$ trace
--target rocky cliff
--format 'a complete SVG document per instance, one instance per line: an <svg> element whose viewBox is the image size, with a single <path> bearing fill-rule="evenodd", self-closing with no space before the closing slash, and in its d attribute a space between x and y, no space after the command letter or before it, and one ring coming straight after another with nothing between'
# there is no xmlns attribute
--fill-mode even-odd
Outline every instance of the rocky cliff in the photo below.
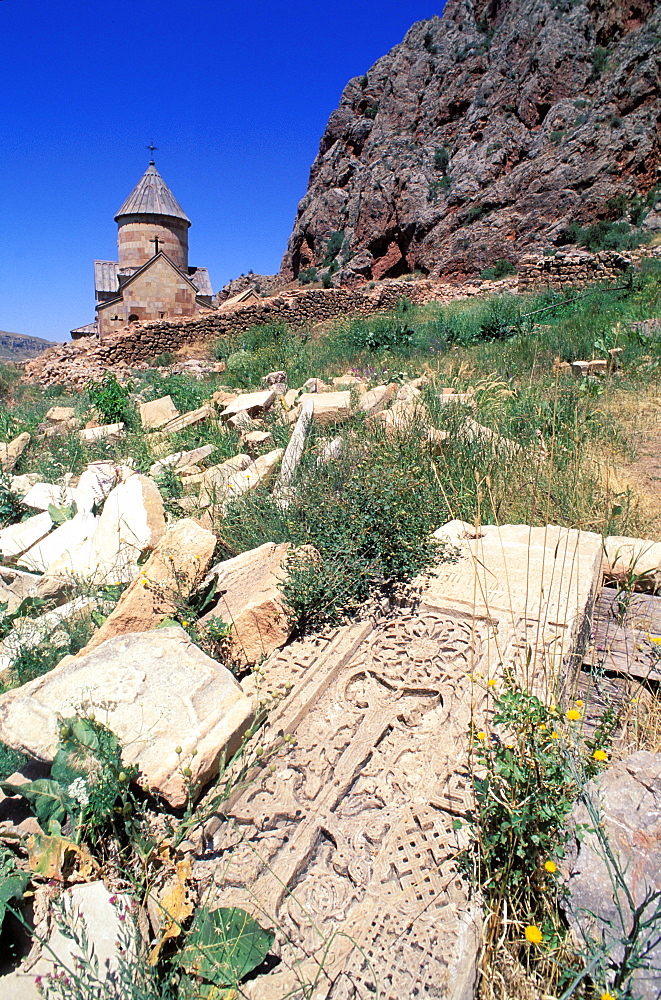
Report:
<svg viewBox="0 0 661 1000"><path fill-rule="evenodd" d="M583 226L601 219L641 221L661 178L659 162L661 111L661 7L652 0L448 0L443 16L416 23L400 43L362 76L350 80L326 127L282 265L281 276L288 280L306 269L333 266L340 281L397 276L415 270L434 276L465 276L506 257L514 263L525 252L567 242L572 222Z"/></svg>

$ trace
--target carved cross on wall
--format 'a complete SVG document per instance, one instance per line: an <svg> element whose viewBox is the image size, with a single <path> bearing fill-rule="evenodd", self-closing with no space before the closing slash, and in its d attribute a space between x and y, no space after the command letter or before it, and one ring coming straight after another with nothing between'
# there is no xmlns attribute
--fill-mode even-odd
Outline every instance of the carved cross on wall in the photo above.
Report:
<svg viewBox="0 0 661 1000"><path fill-rule="evenodd" d="M148 241L151 243L155 244L154 256L158 254L159 250L159 238L156 236Z"/></svg>

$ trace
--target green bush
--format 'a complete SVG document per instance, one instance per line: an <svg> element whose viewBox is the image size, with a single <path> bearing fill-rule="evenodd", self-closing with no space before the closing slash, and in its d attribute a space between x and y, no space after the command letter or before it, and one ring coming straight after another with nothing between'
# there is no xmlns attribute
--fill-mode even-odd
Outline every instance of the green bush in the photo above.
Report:
<svg viewBox="0 0 661 1000"><path fill-rule="evenodd" d="M445 175L449 164L450 156L448 150L444 147L440 147L435 150L434 157L434 167Z"/></svg>
<svg viewBox="0 0 661 1000"><path fill-rule="evenodd" d="M635 248L643 242L642 234L625 222L616 222L605 220L601 220L586 227L582 227L576 222L570 224L567 238L568 242L577 244L592 252L597 252L601 250L614 250L618 251Z"/></svg>
<svg viewBox="0 0 661 1000"><path fill-rule="evenodd" d="M317 279L318 268L314 267L309 268L299 272L298 277L299 283L304 285L312 283Z"/></svg>
<svg viewBox="0 0 661 1000"><path fill-rule="evenodd" d="M502 258L497 260L492 267L484 269L480 274L480 278L484 280L496 280L509 275L515 274L517 270L515 265L506 259Z"/></svg>
<svg viewBox="0 0 661 1000"><path fill-rule="evenodd" d="M111 372L106 372L100 381L89 381L86 387L90 401L104 422L109 424L123 422L131 427L136 421L135 409L130 399L130 393L127 387L119 383L115 375Z"/></svg>
<svg viewBox="0 0 661 1000"><path fill-rule="evenodd" d="M596 46L592 53L591 60L593 77L597 78L602 75L606 67L610 53L607 48L600 46Z"/></svg>
<svg viewBox="0 0 661 1000"><path fill-rule="evenodd" d="M344 229L340 231L334 231L330 236L326 248L325 254L320 267L327 267L334 261L342 247L345 235Z"/></svg>

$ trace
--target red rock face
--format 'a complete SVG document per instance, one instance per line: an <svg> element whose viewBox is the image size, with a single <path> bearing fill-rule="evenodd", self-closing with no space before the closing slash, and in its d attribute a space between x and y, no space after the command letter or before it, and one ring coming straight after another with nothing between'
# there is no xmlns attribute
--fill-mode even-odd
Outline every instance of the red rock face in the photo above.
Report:
<svg viewBox="0 0 661 1000"><path fill-rule="evenodd" d="M524 253L565 242L570 222L585 224L603 218L628 218L626 199L649 193L661 179L659 160L661 109L661 6L647 0L448 0L444 16L415 24L402 42L376 63L364 77L350 80L323 136L282 265L281 276L287 280L327 259L330 238L341 282L393 276L415 270L444 278L474 273L504 256L514 262Z"/></svg>

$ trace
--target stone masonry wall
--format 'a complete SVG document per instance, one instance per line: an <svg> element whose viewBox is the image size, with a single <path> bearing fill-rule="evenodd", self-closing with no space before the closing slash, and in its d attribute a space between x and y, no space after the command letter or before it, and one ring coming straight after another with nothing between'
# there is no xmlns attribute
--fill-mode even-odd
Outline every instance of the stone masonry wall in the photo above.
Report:
<svg viewBox="0 0 661 1000"><path fill-rule="evenodd" d="M575 249L567 250L558 250L554 256L529 255L522 258L519 264L518 281L520 291L533 286L561 288L565 285L582 284L598 281L620 282L630 269L646 257L659 257L658 253L653 250L644 248L624 254L613 251L602 251L595 254Z"/></svg>

